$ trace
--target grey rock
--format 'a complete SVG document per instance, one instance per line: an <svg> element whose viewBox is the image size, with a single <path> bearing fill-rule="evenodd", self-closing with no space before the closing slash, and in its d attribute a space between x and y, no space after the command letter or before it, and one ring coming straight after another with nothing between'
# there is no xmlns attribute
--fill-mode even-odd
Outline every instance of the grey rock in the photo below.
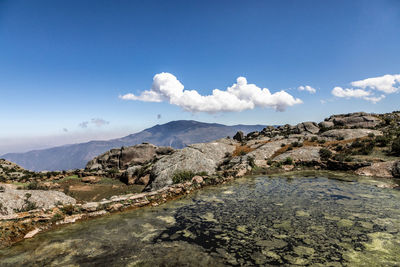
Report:
<svg viewBox="0 0 400 267"><path fill-rule="evenodd" d="M394 171L395 162L391 161L387 162L379 162L373 163L369 166L363 167L359 169L358 169L354 172L358 175L366 176L379 177L392 178L390 177L394 176L393 169Z"/></svg>
<svg viewBox="0 0 400 267"><path fill-rule="evenodd" d="M304 122L297 124L291 131L291 133L299 134L302 133L308 133L315 134L319 132L319 128L317 124L314 122Z"/></svg>
<svg viewBox="0 0 400 267"><path fill-rule="evenodd" d="M325 121L333 122L335 126L343 126L350 127L367 128L374 127L378 125L382 122L379 118L376 117L371 114L368 114L364 112L358 112L356 113L342 114L338 115L334 115L326 119Z"/></svg>
<svg viewBox="0 0 400 267"><path fill-rule="evenodd" d="M331 121L324 121L319 123L320 128L328 128L326 129L332 128L334 127L334 123Z"/></svg>
<svg viewBox="0 0 400 267"><path fill-rule="evenodd" d="M393 177L398 178L400 178L400 161L398 161L394 163L392 167L392 173Z"/></svg>
<svg viewBox="0 0 400 267"><path fill-rule="evenodd" d="M5 189L4 192L0 192L0 201L2 208L0 212L0 218L2 214L3 215L10 215L15 213L14 209L20 209L24 207L26 199L33 203L35 203L38 208L42 208L46 209L54 207L56 203L60 202L65 205L70 204L75 204L76 200L73 198L64 194L63 192L47 190L17 190L15 185L8 184L0 184ZM27 198L27 194L31 195Z"/></svg>
<svg viewBox="0 0 400 267"><path fill-rule="evenodd" d="M127 147L123 147L119 149L112 149L88 162L86 166L86 170L108 170L115 169L124 170L128 169L131 165L140 165L145 163L153 159L154 157L169 154L174 150L169 147L158 147L151 144L145 143L143 144Z"/></svg>
<svg viewBox="0 0 400 267"><path fill-rule="evenodd" d="M244 133L242 131L238 131L233 137L233 139L239 142L245 141L244 140Z"/></svg>
<svg viewBox="0 0 400 267"><path fill-rule="evenodd" d="M339 138L344 140L360 138L368 136L368 134L373 133L375 136L382 135L382 132L377 130L363 129L334 129L325 132L321 134L321 136L331 140L335 140Z"/></svg>
<svg viewBox="0 0 400 267"><path fill-rule="evenodd" d="M299 162L320 161L320 157L319 153L320 147L308 146L304 147L297 148L286 152L285 152L274 158L275 159L273 160L280 161L284 160L289 157L295 161L296 162L301 161Z"/></svg>
<svg viewBox="0 0 400 267"><path fill-rule="evenodd" d="M210 175L215 173L216 169L227 153L232 153L235 149L237 144L235 141L227 139L221 139L214 142L195 144L176 151L172 154L161 158L154 164L151 171L153 180L150 183L146 189L152 191L157 190L166 186L172 184L172 177L176 171L188 170L196 173L205 171Z"/></svg>

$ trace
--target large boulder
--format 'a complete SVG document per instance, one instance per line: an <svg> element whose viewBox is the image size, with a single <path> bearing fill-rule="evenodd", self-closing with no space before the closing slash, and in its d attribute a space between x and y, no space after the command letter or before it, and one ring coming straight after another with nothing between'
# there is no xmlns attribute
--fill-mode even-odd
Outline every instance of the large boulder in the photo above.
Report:
<svg viewBox="0 0 400 267"><path fill-rule="evenodd" d="M308 133L315 134L319 132L319 127L317 123L313 122L304 122L297 124L291 132L291 133L300 134L304 134Z"/></svg>
<svg viewBox="0 0 400 267"><path fill-rule="evenodd" d="M376 136L381 135L382 135L382 132L377 130L365 129L334 129L325 132L321 134L321 136L331 140L343 139L344 140L360 138L365 137L372 133Z"/></svg>
<svg viewBox="0 0 400 267"><path fill-rule="evenodd" d="M239 142L245 141L244 140L244 133L242 131L238 131L233 137L233 139Z"/></svg>
<svg viewBox="0 0 400 267"><path fill-rule="evenodd" d="M122 147L119 149L112 149L99 156L88 162L86 166L86 170L106 170L117 169L124 170L128 169L131 165L140 165L153 159L154 157L169 154L173 152L173 149L169 147L158 147L154 145L148 143L144 143L138 145L126 147Z"/></svg>
<svg viewBox="0 0 400 267"><path fill-rule="evenodd" d="M27 203L33 203L38 209L43 208L47 209L53 207L57 204L61 203L64 205L71 204L75 204L76 200L73 198L64 194L63 192L47 190L17 190L16 186L9 184L0 184L5 190L0 193L0 203L2 208L0 210L0 215L10 215L15 213L15 210L22 210L27 209Z"/></svg>
<svg viewBox="0 0 400 267"><path fill-rule="evenodd" d="M282 140L269 142L260 146L256 149L246 154L250 157L254 158L255 164L258 166L262 167L267 165L267 160L271 158L279 149L281 149L282 145L286 145L288 142L287 138Z"/></svg>
<svg viewBox="0 0 400 267"><path fill-rule="evenodd" d="M151 173L152 179L146 190L154 191L166 186L172 184L172 176L178 171L192 171L193 173L206 172L210 175L215 174L216 168L226 156L227 153L232 153L236 148L237 143L234 140L223 139L208 143L194 144L182 149L176 151L172 154L159 159L152 167Z"/></svg>
<svg viewBox="0 0 400 267"><path fill-rule="evenodd" d="M359 112L355 113L343 114L338 115L334 115L324 120L329 122L333 122L335 126L343 126L351 128L352 127L363 128L367 128L374 127L378 125L382 122L380 118L373 116L375 115L365 113L363 112Z"/></svg>
<svg viewBox="0 0 400 267"><path fill-rule="evenodd" d="M387 162L378 162L374 163L370 166L363 167L355 171L356 174L359 175L367 176L378 177L390 178L394 176L392 172L394 168L395 162L391 161Z"/></svg>

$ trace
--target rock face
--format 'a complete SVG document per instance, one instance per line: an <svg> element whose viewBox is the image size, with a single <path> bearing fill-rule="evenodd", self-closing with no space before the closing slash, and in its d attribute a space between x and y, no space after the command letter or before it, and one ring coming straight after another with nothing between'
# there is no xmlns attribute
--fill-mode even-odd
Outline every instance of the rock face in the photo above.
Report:
<svg viewBox="0 0 400 267"><path fill-rule="evenodd" d="M378 118L370 114L369 114L362 112L358 112L356 113L334 115L326 119L325 121L334 123L335 126L358 127L356 128L367 128L374 127L380 124L382 121Z"/></svg>
<svg viewBox="0 0 400 267"><path fill-rule="evenodd" d="M20 178L24 176L26 176L25 175L27 171L16 164L12 162L8 161L4 159L0 159L0 177L2 177L4 181L5 180L12 180Z"/></svg>
<svg viewBox="0 0 400 267"><path fill-rule="evenodd" d="M346 140L360 138L368 136L371 133L375 135L375 136L382 135L382 132L377 130L363 129L334 129L325 132L320 135L323 137L325 137L330 140L334 140L341 139Z"/></svg>
<svg viewBox="0 0 400 267"><path fill-rule="evenodd" d="M45 208L45 209L53 207L58 203L67 204L75 204L76 200L73 198L68 196L63 193L58 191L30 190L17 190L14 185L6 184L0 184L5 189L4 192L0 192L0 202L2 205L0 212L0 216L14 214L16 210L21 210L28 207L28 202L33 203L39 208Z"/></svg>
<svg viewBox="0 0 400 267"><path fill-rule="evenodd" d="M393 177L398 178L400 178L400 161L398 161L394 163L392 167L392 172L391 170Z"/></svg>
<svg viewBox="0 0 400 267"><path fill-rule="evenodd" d="M233 137L233 139L239 142L245 141L244 140L244 133L242 131L238 131Z"/></svg>
<svg viewBox="0 0 400 267"><path fill-rule="evenodd" d="M358 169L354 172L359 175L368 176L378 177L391 178L392 176L392 170L394 169L395 163L394 161L390 161L388 162L380 162L374 163L370 166L363 167L359 169Z"/></svg>
<svg viewBox="0 0 400 267"><path fill-rule="evenodd" d="M304 123L300 123L295 126L295 129L294 129L290 132L296 134L302 134L309 133L314 134L318 133L320 129L319 128L318 124L314 122L302 122Z"/></svg>
<svg viewBox="0 0 400 267"><path fill-rule="evenodd" d="M236 149L237 141L226 139L221 139L214 142L197 144L191 145L183 149L176 151L172 154L164 157L159 160L153 165L151 173L152 179L151 183L147 189L154 191L166 186L172 184L172 177L176 171L188 170L195 173L202 172L206 172L210 175L215 174L216 168L226 155L227 153L231 153Z"/></svg>
<svg viewBox="0 0 400 267"><path fill-rule="evenodd" d="M259 147L253 151L247 154L250 157L254 158L256 166L262 167L267 165L267 160L273 156L275 152L282 148L282 144L286 145L288 141L286 140L278 140L280 141L275 141L269 142Z"/></svg>
<svg viewBox="0 0 400 267"><path fill-rule="evenodd" d="M172 153L173 149L169 147L158 147L154 145L146 143L142 144L128 147L123 147L119 149L113 149L99 156L88 162L86 166L86 170L109 170L113 169L124 170L128 169L129 166L136 165L140 165L151 160L155 157L159 155L164 155Z"/></svg>
<svg viewBox="0 0 400 267"><path fill-rule="evenodd" d="M293 161L297 162L320 161L320 157L319 153L320 147L308 146L306 147L302 147L288 151L274 158L274 160L279 161L285 160L286 158L290 157Z"/></svg>

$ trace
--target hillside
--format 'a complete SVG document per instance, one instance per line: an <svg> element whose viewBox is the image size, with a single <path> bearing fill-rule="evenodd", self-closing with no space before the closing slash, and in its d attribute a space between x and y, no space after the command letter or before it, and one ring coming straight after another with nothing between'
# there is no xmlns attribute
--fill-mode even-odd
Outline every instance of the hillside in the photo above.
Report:
<svg viewBox="0 0 400 267"><path fill-rule="evenodd" d="M156 125L137 133L121 138L104 141L92 141L83 143L67 145L41 150L35 150L24 153L9 153L2 156L1 157L16 163L25 168L34 171L51 170L67 170L84 168L87 162L96 156L105 152L112 148L124 146L130 146L144 142L148 142L160 146L170 146L174 148L182 148L189 144L207 142L224 137L233 135L238 131L249 132L261 130L264 126L260 125L240 125L228 126L220 124L199 122L195 121L179 120L160 125Z"/></svg>

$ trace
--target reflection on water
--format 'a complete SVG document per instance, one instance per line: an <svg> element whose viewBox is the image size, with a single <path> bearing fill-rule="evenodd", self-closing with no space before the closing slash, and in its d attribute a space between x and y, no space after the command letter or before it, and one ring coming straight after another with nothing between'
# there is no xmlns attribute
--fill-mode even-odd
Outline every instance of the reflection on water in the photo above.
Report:
<svg viewBox="0 0 400 267"><path fill-rule="evenodd" d="M360 181L328 179L318 174L317 178L309 177L305 178L261 177L240 179L228 185L205 189L189 197L157 207L123 213L76 224L42 234L31 240L25 241L11 248L0 251L0 265L5 266L53 265L104 266L155 266L160 265L167 266L272 265L284 264L293 265L340 266L344 265L393 266L400 265L400 191L375 187L373 180L364 179Z"/></svg>

